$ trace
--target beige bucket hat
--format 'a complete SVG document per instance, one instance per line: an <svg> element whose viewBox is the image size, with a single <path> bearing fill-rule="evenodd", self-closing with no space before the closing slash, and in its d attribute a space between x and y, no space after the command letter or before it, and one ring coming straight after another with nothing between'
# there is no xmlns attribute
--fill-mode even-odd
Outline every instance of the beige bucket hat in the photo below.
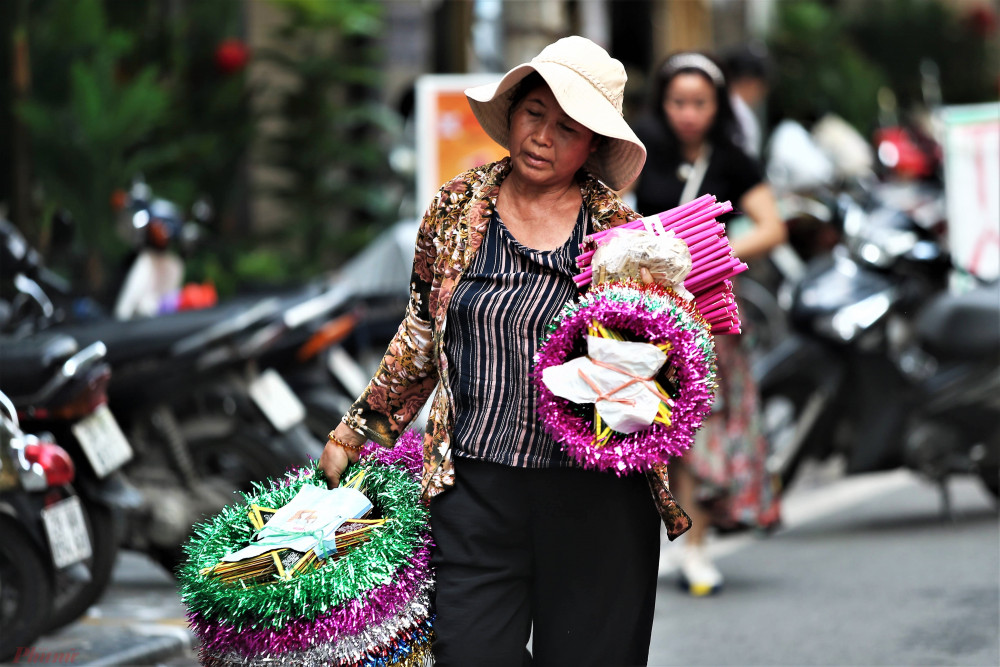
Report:
<svg viewBox="0 0 1000 667"><path fill-rule="evenodd" d="M503 147L508 149L508 111L510 95L521 80L533 71L537 71L548 85L564 112L574 120L607 139L584 166L613 189L622 189L637 177L645 161L646 149L624 119L622 110L625 85L627 78L624 66L591 40L578 36L570 36L559 40L546 47L531 61L513 68L497 83L468 88L465 92L475 116L488 135Z"/></svg>

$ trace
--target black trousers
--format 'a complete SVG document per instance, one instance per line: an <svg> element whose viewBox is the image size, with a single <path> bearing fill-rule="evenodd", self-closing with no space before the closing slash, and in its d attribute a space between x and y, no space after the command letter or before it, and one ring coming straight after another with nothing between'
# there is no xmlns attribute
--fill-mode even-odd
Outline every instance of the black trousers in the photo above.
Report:
<svg viewBox="0 0 1000 667"><path fill-rule="evenodd" d="M459 458L456 462L456 485L431 501L431 522L435 544L432 561L437 576L434 656L438 667L594 665L646 665L653 619L659 556L659 521L646 480L641 474L619 478L611 474L579 469L524 469ZM531 654L525 648L531 633Z"/></svg>

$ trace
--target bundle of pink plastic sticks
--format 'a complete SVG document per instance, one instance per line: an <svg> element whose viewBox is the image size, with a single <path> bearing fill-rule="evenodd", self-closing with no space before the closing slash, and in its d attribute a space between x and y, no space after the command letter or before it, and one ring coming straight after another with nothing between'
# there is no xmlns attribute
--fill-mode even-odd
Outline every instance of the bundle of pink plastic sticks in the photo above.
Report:
<svg viewBox="0 0 1000 667"><path fill-rule="evenodd" d="M580 247L583 252L577 257L577 264L581 272L575 279L577 285L582 286L592 281L590 261L601 239L619 229L647 230L657 234L672 233L687 243L692 259L692 269L684 282L685 288L694 295L694 302L701 314L709 323L713 334L740 334L740 323L731 278L748 269L747 265L734 256L723 226L715 218L733 210L730 202L718 202L714 195L706 194L688 203L658 214L630 222L610 230L595 233L585 238Z"/></svg>

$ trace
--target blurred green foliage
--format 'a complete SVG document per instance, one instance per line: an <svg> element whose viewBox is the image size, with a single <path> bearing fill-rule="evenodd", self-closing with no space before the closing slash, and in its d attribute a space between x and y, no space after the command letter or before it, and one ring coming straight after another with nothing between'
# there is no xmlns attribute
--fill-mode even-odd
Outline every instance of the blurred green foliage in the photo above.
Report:
<svg viewBox="0 0 1000 667"><path fill-rule="evenodd" d="M921 65L933 62L938 72L944 105L996 100L999 57L996 47L996 4L960 9L935 0L881 0L851 4L805 0L776 3L776 26L767 41L777 69L770 103L772 119L791 118L810 123L829 111L838 114L867 135L877 124L879 115L878 96L879 88L890 88L903 111L923 104Z"/></svg>
<svg viewBox="0 0 1000 667"><path fill-rule="evenodd" d="M188 212L196 201L208 202L214 212L201 242L187 261L187 280L212 280L223 296L242 286L309 278L363 246L381 224L393 220L398 209L390 182L385 129L399 121L378 100L381 55L372 47L384 24L381 4L374 0L269 0L283 19L272 49L253 54L242 42L248 2L188 0L13 0L1 15L18 24L7 33L24 35L30 51L31 94L14 111L29 135L30 163L13 167L32 171L35 211L24 230L35 243L46 238L45 222L54 210L67 210L77 226L72 250L64 256L50 256L50 261L83 289L107 299L127 250L111 201L140 174L158 196L170 199ZM273 230L254 226L250 213L250 166L282 175L268 193L281 201L284 218ZM272 75L251 81L245 66L249 59L270 66ZM10 90L10 67L0 74L1 89Z"/></svg>
<svg viewBox="0 0 1000 667"><path fill-rule="evenodd" d="M147 143L151 133L166 123L169 97L158 81L159 69L150 63L124 76L121 64L135 47L135 35L109 25L100 0L80 0L72 3L58 2L48 3L43 10L49 19L29 26L34 80L38 82L31 97L20 104L16 111L30 134L33 164L46 210L55 207L70 211L77 224L77 246L104 255L120 252L124 243L114 235L112 193L136 174L170 158L165 151Z"/></svg>
<svg viewBox="0 0 1000 667"><path fill-rule="evenodd" d="M290 212L292 224L276 231L275 239L291 244L300 260L299 273L309 275L327 269L329 260L349 256L365 244L380 227L396 219L400 198L393 186L394 179L388 163L386 139L400 124L398 116L379 99L381 55L374 45L383 30L384 5L373 0L330 2L323 0L271 0L284 10L286 20L276 32L280 42L294 47L286 50L261 50L257 56L291 78L294 84L284 89L276 102L262 113L276 122L264 145L264 162L281 170L287 178L277 179L268 190Z"/></svg>
<svg viewBox="0 0 1000 667"><path fill-rule="evenodd" d="M36 241L47 237L44 227L52 210L65 210L75 222L73 246L68 253L48 258L83 288L107 300L121 276L116 268L127 252L126 238L120 233L112 203L115 193L128 189L134 177L143 176L157 195L174 201L187 210L198 197L214 203L216 215L212 237L238 237L238 219L245 204L241 166L253 133L244 73L219 71L214 62L217 44L240 28L240 4L230 2L186 3L182 12L170 14L166 3L95 0L33 0L20 17L30 50L31 96L15 109L30 137L30 167L35 177L37 212L25 231ZM203 249L205 253L234 246L222 241Z"/></svg>
<svg viewBox="0 0 1000 667"><path fill-rule="evenodd" d="M886 82L885 75L848 39L846 18L821 2L777 2L777 23L768 41L769 49L778 69L771 96L772 112L783 118L795 119L807 124L830 112L837 114L862 131L869 129L877 117L877 90Z"/></svg>
<svg viewBox="0 0 1000 667"><path fill-rule="evenodd" d="M942 101L950 105L996 100L1000 59L995 40L991 43L990 38L996 34L999 4L984 2L978 6L969 6L962 12L936 1L918 0L881 0L863 4L863 10L851 23L850 34L861 50L873 61L879 63L900 105L905 108L923 103L920 69L922 62L932 61L939 71Z"/></svg>
<svg viewBox="0 0 1000 667"><path fill-rule="evenodd" d="M159 194L188 206L198 198L206 198L213 206L217 224L224 235L235 236L246 216L246 190L243 164L255 135L251 104L254 91L249 85L244 64L232 69L224 69L219 62L219 52L227 41L234 40L240 44L243 20L241 5L236 2L188 2L176 5L178 12L163 13L164 4L141 2L126 3L112 2L108 7L123 20L142 29L143 38L135 55L136 66L144 62L164 63L161 82L171 99L168 122L152 135L150 142L170 150L172 158L147 173L147 179ZM125 12L137 13L144 5L144 14L128 17Z"/></svg>

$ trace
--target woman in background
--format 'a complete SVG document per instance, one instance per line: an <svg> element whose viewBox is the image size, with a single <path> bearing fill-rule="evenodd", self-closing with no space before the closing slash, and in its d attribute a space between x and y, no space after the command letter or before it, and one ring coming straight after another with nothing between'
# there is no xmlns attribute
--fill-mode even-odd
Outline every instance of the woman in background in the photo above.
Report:
<svg viewBox="0 0 1000 667"><path fill-rule="evenodd" d="M785 240L785 230L771 189L764 181L760 166L740 148L742 139L723 71L713 59L701 53L688 52L671 55L652 76L654 86L650 114L636 123L636 132L648 149L648 158L634 191L637 208L644 215L659 213L709 193L721 201L731 201L735 210L753 223L749 232L730 239L736 255L748 263L764 255ZM764 470L768 446L760 427L757 390L749 371L748 352L743 336L716 336L719 387L712 413L696 436L694 445L670 470L671 485L680 505L690 513L693 525L684 540L680 568L682 586L695 596L714 592L720 588L724 579L705 552L704 543L709 529L772 528L779 522L779 507L772 478Z"/></svg>

